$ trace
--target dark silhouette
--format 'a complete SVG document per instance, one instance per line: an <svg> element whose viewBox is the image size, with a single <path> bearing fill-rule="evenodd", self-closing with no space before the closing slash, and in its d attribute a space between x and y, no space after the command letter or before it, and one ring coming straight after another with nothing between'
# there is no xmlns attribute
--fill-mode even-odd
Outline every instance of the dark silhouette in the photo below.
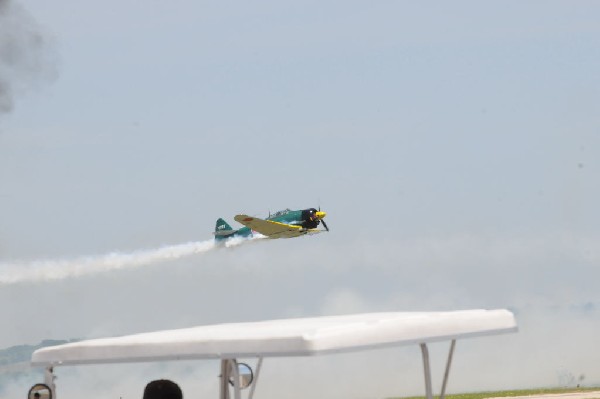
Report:
<svg viewBox="0 0 600 399"><path fill-rule="evenodd" d="M163 379L151 381L147 384L144 390L143 399L183 399L183 395L181 390L179 386L174 382L170 380Z"/></svg>

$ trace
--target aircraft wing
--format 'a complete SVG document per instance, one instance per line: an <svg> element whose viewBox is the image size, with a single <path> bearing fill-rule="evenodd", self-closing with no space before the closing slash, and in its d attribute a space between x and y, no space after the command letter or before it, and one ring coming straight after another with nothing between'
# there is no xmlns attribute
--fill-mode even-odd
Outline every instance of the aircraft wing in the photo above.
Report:
<svg viewBox="0 0 600 399"><path fill-rule="evenodd" d="M317 232L320 230L314 229L305 229L300 226L262 219L241 214L234 217L234 220L255 231L270 238L288 238L295 237L309 233Z"/></svg>

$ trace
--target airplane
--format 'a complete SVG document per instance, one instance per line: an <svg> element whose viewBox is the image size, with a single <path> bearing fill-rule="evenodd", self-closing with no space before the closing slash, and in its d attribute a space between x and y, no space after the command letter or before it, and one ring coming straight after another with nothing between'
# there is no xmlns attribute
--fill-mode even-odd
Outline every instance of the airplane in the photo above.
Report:
<svg viewBox="0 0 600 399"><path fill-rule="evenodd" d="M324 220L326 212L312 208L301 210L293 210L287 209L271 214L265 219L258 218L242 214L236 215L233 219L246 227L235 230L223 219L219 218L216 223L214 234L215 240L219 241L234 237L249 237L256 233L262 234L268 238L274 239L281 238L291 238L309 234L314 234L330 230ZM325 230L317 228L321 222Z"/></svg>

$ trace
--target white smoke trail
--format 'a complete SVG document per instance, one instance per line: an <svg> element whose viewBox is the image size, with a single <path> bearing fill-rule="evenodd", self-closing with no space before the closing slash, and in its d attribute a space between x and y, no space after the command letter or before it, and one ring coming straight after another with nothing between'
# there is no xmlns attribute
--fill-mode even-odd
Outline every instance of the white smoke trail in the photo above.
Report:
<svg viewBox="0 0 600 399"><path fill-rule="evenodd" d="M179 259L188 256L207 252L220 246L211 238L210 240L165 246L155 249L135 251L130 253L113 252L105 255L89 256L72 259L42 260L28 262L0 263L0 285L13 284L23 282L33 282L65 279L100 273L114 270L135 268L163 261ZM258 239L265 238L262 236L255 236L251 238L232 238L225 241L224 246L230 248Z"/></svg>

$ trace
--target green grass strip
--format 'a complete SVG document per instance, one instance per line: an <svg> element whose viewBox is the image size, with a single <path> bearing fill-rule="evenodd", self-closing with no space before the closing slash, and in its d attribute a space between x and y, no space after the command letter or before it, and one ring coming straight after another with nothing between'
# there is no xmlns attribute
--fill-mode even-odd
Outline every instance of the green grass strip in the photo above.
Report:
<svg viewBox="0 0 600 399"><path fill-rule="evenodd" d="M533 395L556 394L593 391L600 390L600 387L581 387L579 388L548 388L528 389L516 390L496 391L476 392L472 393L448 394L444 397L447 399L482 399L496 397L505 397L526 396ZM405 397L387 398L390 399L424 399L424 396L415 396L411 397ZM438 396L434 395L434 399L438 398Z"/></svg>

